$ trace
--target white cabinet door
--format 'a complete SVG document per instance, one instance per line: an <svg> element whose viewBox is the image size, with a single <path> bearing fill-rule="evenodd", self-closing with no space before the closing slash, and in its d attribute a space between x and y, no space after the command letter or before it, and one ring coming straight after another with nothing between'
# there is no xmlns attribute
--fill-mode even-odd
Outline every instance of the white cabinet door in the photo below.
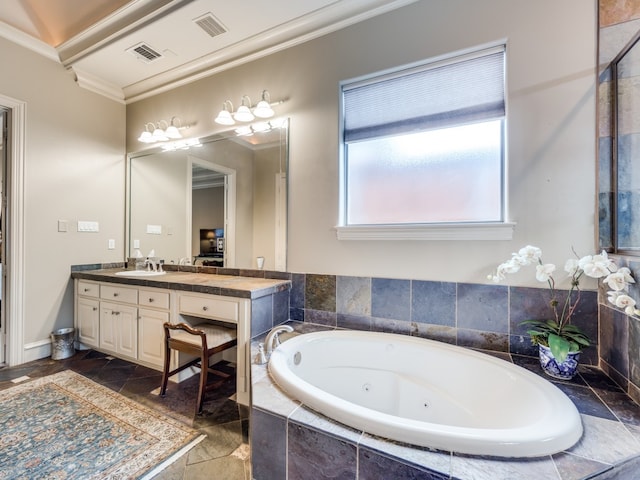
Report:
<svg viewBox="0 0 640 480"><path fill-rule="evenodd" d="M104 349L114 353L116 352L116 332L117 324L114 313L118 306L104 302L102 302L100 306L100 315L99 322L100 328L99 345L101 349Z"/></svg>
<svg viewBox="0 0 640 480"><path fill-rule="evenodd" d="M137 307L119 306L117 315L118 319L117 352L123 356L129 357L131 359L137 359L138 331L137 314Z"/></svg>
<svg viewBox="0 0 640 480"><path fill-rule="evenodd" d="M77 297L77 321L78 339L82 344L96 348L99 347L99 301L93 298Z"/></svg>
<svg viewBox="0 0 640 480"><path fill-rule="evenodd" d="M163 324L169 321L169 312L143 308L138 308L138 359L143 362L162 368L164 360L164 333Z"/></svg>
<svg viewBox="0 0 640 480"><path fill-rule="evenodd" d="M100 309L100 348L111 351L112 352L133 359L137 358L137 308L129 306L106 302L102 302Z"/></svg>

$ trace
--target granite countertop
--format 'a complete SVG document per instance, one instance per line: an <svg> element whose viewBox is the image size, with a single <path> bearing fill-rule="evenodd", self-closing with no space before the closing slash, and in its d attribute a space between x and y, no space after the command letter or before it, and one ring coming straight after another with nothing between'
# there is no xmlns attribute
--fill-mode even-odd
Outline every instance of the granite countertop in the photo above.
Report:
<svg viewBox="0 0 640 480"><path fill-rule="evenodd" d="M261 278L233 275L188 272L182 271L167 271L165 275L146 277L132 277L116 275L116 272L122 272L124 268L109 268L105 269L74 271L70 276L74 279L81 279L137 286L141 286L202 293L253 299L276 293L290 289L291 280Z"/></svg>

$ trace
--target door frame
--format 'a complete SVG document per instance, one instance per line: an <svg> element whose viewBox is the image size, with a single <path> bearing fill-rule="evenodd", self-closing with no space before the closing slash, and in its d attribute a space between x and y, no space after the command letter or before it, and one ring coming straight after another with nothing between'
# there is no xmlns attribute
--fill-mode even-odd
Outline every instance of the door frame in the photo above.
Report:
<svg viewBox="0 0 640 480"><path fill-rule="evenodd" d="M225 268L236 268L236 182L237 170L214 163L194 155L188 155L187 169L189 173L187 177L189 179L187 187L187 238L191 238L192 234L192 188L191 177L192 165L196 164L218 173L224 174L224 235L225 239L224 252L224 261L223 263ZM191 248L191 242L188 247Z"/></svg>
<svg viewBox="0 0 640 480"><path fill-rule="evenodd" d="M6 185L8 190L7 195L8 202L7 217L4 222L3 240L5 244L5 276L6 280L4 301L6 343L5 362L10 366L22 364L24 357L24 292L25 288L24 205L24 172L26 121L26 103L0 94L0 106L10 110L9 121L9 149Z"/></svg>

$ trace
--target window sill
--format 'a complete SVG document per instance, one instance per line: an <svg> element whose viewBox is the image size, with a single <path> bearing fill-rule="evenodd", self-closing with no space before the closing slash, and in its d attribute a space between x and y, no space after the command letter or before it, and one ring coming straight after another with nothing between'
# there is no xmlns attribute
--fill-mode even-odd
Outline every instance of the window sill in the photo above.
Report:
<svg viewBox="0 0 640 480"><path fill-rule="evenodd" d="M508 222L500 223L470 223L466 224L396 225L337 226L336 230L338 240L512 240L513 232L516 224Z"/></svg>

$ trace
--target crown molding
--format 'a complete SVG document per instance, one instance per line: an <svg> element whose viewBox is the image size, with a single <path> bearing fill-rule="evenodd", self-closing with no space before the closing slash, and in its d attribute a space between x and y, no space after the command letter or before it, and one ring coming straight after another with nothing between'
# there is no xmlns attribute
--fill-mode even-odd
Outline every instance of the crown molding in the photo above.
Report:
<svg viewBox="0 0 640 480"><path fill-rule="evenodd" d="M16 44L28 49L49 59L59 63L60 59L55 48L52 47L46 43L35 38L3 22L0 22L0 36Z"/></svg>
<svg viewBox="0 0 640 480"><path fill-rule="evenodd" d="M115 85L109 83L87 72L82 71L76 68L72 67L68 70L74 74L76 82L80 87L111 99L123 104L125 104L124 94L121 88Z"/></svg>

